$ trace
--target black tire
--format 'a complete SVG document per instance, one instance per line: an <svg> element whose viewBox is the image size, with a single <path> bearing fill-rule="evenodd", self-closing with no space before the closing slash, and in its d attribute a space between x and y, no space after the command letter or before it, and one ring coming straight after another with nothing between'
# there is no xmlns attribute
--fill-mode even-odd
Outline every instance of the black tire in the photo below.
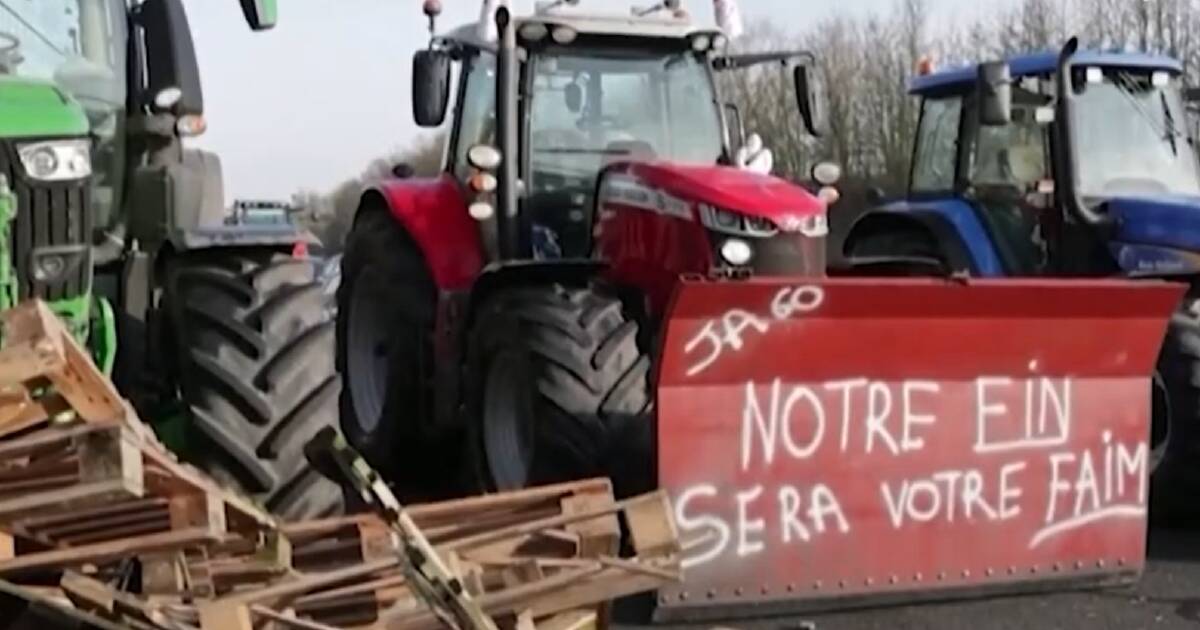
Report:
<svg viewBox="0 0 1200 630"><path fill-rule="evenodd" d="M469 416L468 471L483 491L507 490L601 476L611 477L617 495L624 497L648 491L654 487L654 431L650 410L650 357L639 345L639 325L627 316L620 301L594 290L557 287L521 288L499 290L479 307L471 335L468 368Z"/></svg>
<svg viewBox="0 0 1200 630"><path fill-rule="evenodd" d="M1156 382L1154 424L1151 437L1152 491L1151 508L1156 521L1200 522L1200 507L1196 501L1200 488L1200 297L1192 293L1172 318L1157 368L1161 379Z"/></svg>
<svg viewBox="0 0 1200 630"><path fill-rule="evenodd" d="M452 440L429 431L432 409L432 340L436 303L436 290L417 245L385 209L367 207L359 213L348 239L342 263L342 278L337 294L337 366L345 384L339 403L342 430L351 444L390 481L401 498L409 502L442 499L462 490L457 474L460 451Z"/></svg>
<svg viewBox="0 0 1200 630"><path fill-rule="evenodd" d="M180 388L189 416L191 433L202 442L200 448L189 448L191 460L214 477L256 498L274 513L289 521L341 514L344 505L341 487L317 473L306 460L302 449L315 433L338 422L336 403L340 387L333 360L334 326L322 309L321 287L315 281L311 264L277 252L230 250L180 255L168 263L166 303L171 320Z"/></svg>

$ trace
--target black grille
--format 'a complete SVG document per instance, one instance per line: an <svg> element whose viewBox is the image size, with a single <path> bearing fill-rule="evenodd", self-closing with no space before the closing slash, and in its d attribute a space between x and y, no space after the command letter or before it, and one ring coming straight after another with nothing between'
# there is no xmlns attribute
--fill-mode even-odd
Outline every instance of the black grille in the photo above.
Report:
<svg viewBox="0 0 1200 630"><path fill-rule="evenodd" d="M794 233L781 233L771 238L758 241L751 241L755 247L755 257L751 265L755 273L761 275L782 275L819 276L824 272L826 239L819 237L808 237Z"/></svg>
<svg viewBox="0 0 1200 630"><path fill-rule="evenodd" d="M75 298L90 290L91 254L89 244L93 228L91 215L88 210L89 181L59 182L40 182L26 178L13 143L0 143L0 173L4 174L17 197L17 215L12 226L12 261L17 275L20 300L35 297L50 301ZM41 265L43 270L56 271L62 263L61 272L39 280L34 271L34 262L39 259L50 264ZM38 141L38 139L22 139L21 143Z"/></svg>

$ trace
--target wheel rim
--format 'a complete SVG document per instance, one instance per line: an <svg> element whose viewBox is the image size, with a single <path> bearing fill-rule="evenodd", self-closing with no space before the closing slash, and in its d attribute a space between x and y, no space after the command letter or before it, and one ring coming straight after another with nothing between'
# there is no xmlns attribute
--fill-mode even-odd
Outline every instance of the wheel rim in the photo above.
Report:
<svg viewBox="0 0 1200 630"><path fill-rule="evenodd" d="M1150 472L1154 472L1165 458L1170 442L1172 431L1172 408L1168 389L1160 371L1156 371L1153 378L1152 407L1152 420L1150 442Z"/></svg>
<svg viewBox="0 0 1200 630"><path fill-rule="evenodd" d="M364 434L372 434L379 426L387 394L390 337L385 304L378 298L380 293L374 290L379 281L371 271L365 271L357 280L353 289L348 316L347 365L348 376L345 386L349 388L354 411L354 420L358 430Z"/></svg>
<svg viewBox="0 0 1200 630"><path fill-rule="evenodd" d="M498 491L514 490L526 487L530 479L530 470L533 457L532 416L533 412L532 394L524 377L525 367L523 359L513 352L504 352L495 357L488 368L484 392L482 420L484 446L489 473Z"/></svg>

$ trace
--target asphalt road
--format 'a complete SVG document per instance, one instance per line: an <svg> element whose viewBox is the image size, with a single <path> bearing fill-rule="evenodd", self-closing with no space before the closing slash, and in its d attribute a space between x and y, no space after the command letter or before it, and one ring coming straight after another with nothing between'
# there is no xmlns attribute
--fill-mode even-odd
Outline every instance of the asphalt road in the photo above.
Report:
<svg viewBox="0 0 1200 630"><path fill-rule="evenodd" d="M817 630L913 630L936 629L971 630L1143 630L1200 629L1200 530L1184 531L1155 530L1151 535L1148 568L1141 582L1135 586L1103 591L1012 597L954 603L878 609L800 618L780 618L691 626L707 630L716 627L744 630L801 630L806 622L812 622ZM639 630L646 627L641 621L639 612L628 607L618 612L617 626L622 630ZM653 626L659 630L669 627Z"/></svg>

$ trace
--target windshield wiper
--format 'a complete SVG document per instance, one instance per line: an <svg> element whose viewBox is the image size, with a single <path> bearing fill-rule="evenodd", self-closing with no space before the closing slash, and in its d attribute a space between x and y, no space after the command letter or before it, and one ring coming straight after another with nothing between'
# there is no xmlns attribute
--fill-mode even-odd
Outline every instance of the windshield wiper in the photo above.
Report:
<svg viewBox="0 0 1200 630"><path fill-rule="evenodd" d="M1177 139L1180 133L1175 124L1165 93L1160 94L1164 117L1164 123L1166 128L1166 138L1170 145L1174 156L1178 157L1179 153Z"/></svg>
<svg viewBox="0 0 1200 630"><path fill-rule="evenodd" d="M1114 84L1122 95L1151 127L1161 140L1169 143L1175 156L1178 157L1178 148L1175 138L1179 133L1171 116L1165 94L1161 94L1164 111L1166 117L1161 125L1149 111L1147 107L1135 96L1136 86L1128 73L1120 72Z"/></svg>

